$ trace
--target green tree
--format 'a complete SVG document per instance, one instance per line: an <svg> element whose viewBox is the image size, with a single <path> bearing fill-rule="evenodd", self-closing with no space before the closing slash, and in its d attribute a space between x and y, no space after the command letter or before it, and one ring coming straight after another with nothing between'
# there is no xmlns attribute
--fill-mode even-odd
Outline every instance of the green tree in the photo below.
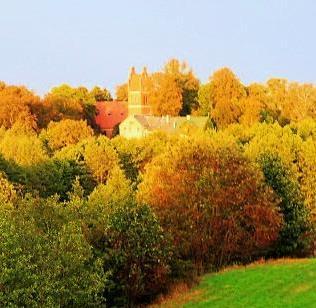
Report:
<svg viewBox="0 0 316 308"><path fill-rule="evenodd" d="M65 214L66 209L57 204L55 199L46 200L25 199L17 210L5 211L0 207L1 214L0 219L0 261L1 265L0 272L0 305L4 307L15 306L39 307L74 306L85 306L98 305L102 303L102 298L100 294L104 286L105 278L101 260L94 257L91 246L86 241L83 235L79 221L67 221Z"/></svg>
<svg viewBox="0 0 316 308"><path fill-rule="evenodd" d="M308 216L309 214L307 209L304 204L304 200L297 183L292 180L288 170L283 166L280 158L275 155L266 155L268 154L262 156L258 159L264 173L267 184L271 186L281 200L280 207L284 220L284 225L281 230L275 252L277 256L286 256L301 255L306 252L309 243L306 238L306 234L311 231L311 227Z"/></svg>
<svg viewBox="0 0 316 308"><path fill-rule="evenodd" d="M168 277L169 270L168 266L171 251L164 233L150 207L136 203L130 181L125 178L124 174L119 168L115 168L111 174L106 184L99 184L89 197L86 212L87 236L92 244L105 258L105 272L110 271L104 293L109 306L133 306L142 302L150 300L164 288Z"/></svg>
<svg viewBox="0 0 316 308"><path fill-rule="evenodd" d="M96 184L93 178L88 172L87 167L82 163L71 160L50 159L44 162L35 164L24 169L24 177L22 178L22 182L26 191L34 194L38 194L40 197L45 198L57 194L62 201L68 199L68 192L71 191L73 180L78 179L83 188L86 195L88 195L93 189Z"/></svg>
<svg viewBox="0 0 316 308"><path fill-rule="evenodd" d="M173 239L178 259L185 261L191 260L198 271L202 271L206 268L221 266L230 262L249 260L253 257L265 253L276 240L282 219L280 216L274 194L263 182L263 175L246 159L235 145L225 144L226 140L222 138L210 141L202 137L196 140L186 138L180 143L154 159L147 167L143 178L143 182L139 185L138 198L152 206L160 221L163 228Z"/></svg>

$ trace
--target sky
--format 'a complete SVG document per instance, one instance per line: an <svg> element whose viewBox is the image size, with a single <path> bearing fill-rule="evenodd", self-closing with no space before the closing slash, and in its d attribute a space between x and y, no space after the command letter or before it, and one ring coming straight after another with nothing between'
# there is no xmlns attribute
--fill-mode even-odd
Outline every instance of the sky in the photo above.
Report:
<svg viewBox="0 0 316 308"><path fill-rule="evenodd" d="M226 66L230 67L245 84L253 82L264 82L272 77L283 77L293 81L316 83L316 1L311 0L147 0L16 0L2 0L0 4L0 79L10 84L24 84L42 96L53 87L65 83L75 86L83 85L89 88L96 85L108 88L113 92L116 85L123 83L127 80L129 69L133 65L139 70L146 65L149 71L159 70L169 58L176 58L187 61L199 79L204 83L216 69Z"/></svg>

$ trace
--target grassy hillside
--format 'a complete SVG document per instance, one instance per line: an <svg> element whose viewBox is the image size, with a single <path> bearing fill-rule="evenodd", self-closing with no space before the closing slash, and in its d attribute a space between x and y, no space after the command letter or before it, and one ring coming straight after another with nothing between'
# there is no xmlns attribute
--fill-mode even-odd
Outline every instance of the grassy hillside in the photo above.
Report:
<svg viewBox="0 0 316 308"><path fill-rule="evenodd" d="M160 305L162 307L260 307L316 307L316 259L304 259L302 260L279 260L262 264L254 264L244 267L230 268L218 273L205 275L199 285L194 289L190 291L177 292L171 299L167 300Z"/></svg>

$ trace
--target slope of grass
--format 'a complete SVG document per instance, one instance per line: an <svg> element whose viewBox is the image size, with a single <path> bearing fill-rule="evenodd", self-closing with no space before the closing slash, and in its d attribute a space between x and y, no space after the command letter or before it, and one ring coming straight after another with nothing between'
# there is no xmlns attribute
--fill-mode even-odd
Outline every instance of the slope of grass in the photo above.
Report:
<svg viewBox="0 0 316 308"><path fill-rule="evenodd" d="M261 264L253 264L246 267L230 268L222 272L205 275L198 286L192 290L183 294L179 293L173 298L161 303L160 307L266 307L316 307L316 259L305 259L301 260L279 260Z"/></svg>

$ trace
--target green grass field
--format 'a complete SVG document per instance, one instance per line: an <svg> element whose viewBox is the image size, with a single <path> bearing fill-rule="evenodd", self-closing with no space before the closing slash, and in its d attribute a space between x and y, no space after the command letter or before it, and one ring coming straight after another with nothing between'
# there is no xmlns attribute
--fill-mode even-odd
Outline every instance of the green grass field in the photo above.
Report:
<svg viewBox="0 0 316 308"><path fill-rule="evenodd" d="M218 273L205 275L198 286L192 290L184 294L178 293L175 297L165 301L159 307L262 307L316 307L316 259L305 259L301 260L278 260L263 264L255 264L245 267L231 268Z"/></svg>

